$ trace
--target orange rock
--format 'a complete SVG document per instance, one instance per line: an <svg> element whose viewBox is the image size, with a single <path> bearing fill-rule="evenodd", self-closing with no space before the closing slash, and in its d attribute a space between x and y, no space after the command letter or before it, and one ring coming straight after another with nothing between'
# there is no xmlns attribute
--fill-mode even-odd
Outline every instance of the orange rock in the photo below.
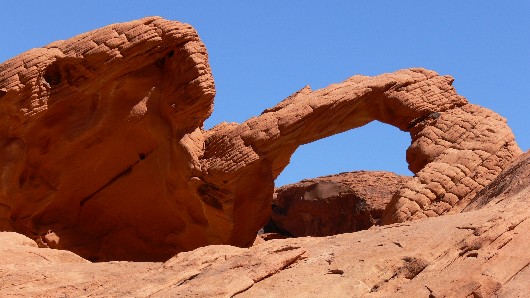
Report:
<svg viewBox="0 0 530 298"><path fill-rule="evenodd" d="M459 212L471 204L474 195L493 180L507 164L520 154L521 150L515 142L513 134L507 125L506 120L490 110L470 104L447 111L429 125L411 128L412 143L406 152L410 170L416 173L413 180L407 183L395 194L384 215L383 222L385 224L441 215L449 212L454 213Z"/></svg>
<svg viewBox="0 0 530 298"><path fill-rule="evenodd" d="M56 236L56 247L68 249L92 260L158 260L170 258L175 252L192 249L207 244L206 220L199 200L195 199L186 182L200 170L198 158L202 147L195 147L195 140L202 140L201 126L211 112L215 91L205 48L192 26L159 18L148 18L136 21L113 25L27 52L0 65L0 88L8 90L0 100L0 159L2 175L0 201L0 225L3 230L15 230L33 238L44 236L50 229Z"/></svg>
<svg viewBox="0 0 530 298"><path fill-rule="evenodd" d="M1 167L0 229L17 232L45 241L52 238L54 247L71 250L90 260L165 260L179 252L210 244L252 245L258 230L268 221L275 179L288 164L291 154L301 145L378 120L410 132L413 142L407 153L407 160L416 176L396 193L383 218L384 223L398 222L459 211L469 205L474 194L490 182L520 151L504 119L489 110L470 104L451 87L453 79L425 69L409 69L372 77L354 76L341 83L314 91L306 87L260 115L242 123L222 124L207 131L202 130L203 122L211 113L215 91L205 47L191 26L154 17L126 23L112 25L37 49L31 50L0 65L0 161Z"/></svg>
<svg viewBox="0 0 530 298"><path fill-rule="evenodd" d="M304 180L300 182L284 186L276 189L274 194L271 220L264 232L277 230L287 235L296 237L305 236L328 236L342 233L353 232L367 229L380 221L384 210L395 192L402 187L404 183L412 179L411 177L406 177L387 172L367 171L358 171Z"/></svg>
<svg viewBox="0 0 530 298"><path fill-rule="evenodd" d="M528 151L514 160L486 187L476 194L471 203L463 211L470 211L479 209L498 204L503 201L515 200L519 197L522 196L526 197L530 183L530 151Z"/></svg>
<svg viewBox="0 0 530 298"><path fill-rule="evenodd" d="M31 239L15 233L0 233L0 296L56 297L61 296L208 297L473 297L529 297L530 257L528 253L530 221L530 187L528 181L530 166L530 151L513 163L491 184L477 195L484 198L491 193L490 202L468 212L373 228L368 230L325 237L303 237L268 241L249 248L240 248L223 245L214 245L178 254L164 263L142 262L123 262L91 263L70 252L37 247Z"/></svg>

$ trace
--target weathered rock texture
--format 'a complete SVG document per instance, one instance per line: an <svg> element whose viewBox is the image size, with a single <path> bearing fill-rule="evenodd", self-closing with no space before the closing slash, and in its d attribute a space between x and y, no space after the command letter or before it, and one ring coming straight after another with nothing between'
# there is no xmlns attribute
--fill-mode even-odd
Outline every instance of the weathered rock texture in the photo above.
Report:
<svg viewBox="0 0 530 298"><path fill-rule="evenodd" d="M530 255L527 249L530 244L528 233L530 226L530 153L526 153L479 194L485 198L485 194L495 194L484 208L462 213L374 228L356 233L317 238L309 237L270 241L247 249L219 245L200 248L190 252L181 253L164 263L137 263L125 262L91 263L69 252L38 248L32 240L14 233L0 233L0 296L36 296L40 297L81 296L174 297L442 297L529 297Z"/></svg>
<svg viewBox="0 0 530 298"><path fill-rule="evenodd" d="M341 233L353 232L367 229L380 221L384 210L396 191L413 178L398 175L389 172L367 171L358 171L304 180L294 184L283 186L275 190L272 208L271 220L268 226L271 231L277 231L283 234L296 237L305 236L329 236Z"/></svg>
<svg viewBox="0 0 530 298"><path fill-rule="evenodd" d="M490 110L473 105L468 104L461 107L447 111L439 117L429 126L411 128L412 143L407 152L407 160L409 164L409 169L416 174L413 181L408 183L398 191L384 214L383 223L385 224L441 215L448 212L456 213L461 211L472 202L474 195L493 180L507 164L522 152L515 142L513 134L506 124L506 120Z"/></svg>
<svg viewBox="0 0 530 298"><path fill-rule="evenodd" d="M275 179L288 164L290 156L298 146L378 120L411 133L413 143L407 152L407 160L416 176L395 195L383 218L384 223L399 222L459 211L466 207L475 193L494 179L504 166L520 152L504 119L492 111L470 104L452 88L453 78L422 69L409 69L374 77L354 76L341 83L314 91L306 87L262 114L241 124L224 123L208 131L201 130L203 122L211 112L214 88L205 49L194 30L188 25L156 18L147 18L138 21L113 25L27 52L0 65L0 157L1 173L0 214L2 230L17 231L31 237L38 237L47 246L68 249L92 260L164 260L179 252L210 244L251 245L257 232L268 220Z"/></svg>
<svg viewBox="0 0 530 298"><path fill-rule="evenodd" d="M468 205L464 211L470 211L480 209L486 206L492 206L500 203L506 200L514 200L521 196L525 199L528 197L528 190L530 186L530 151L521 155L509 164L503 172L496 177L494 181L480 191L474 198L472 203Z"/></svg>
<svg viewBox="0 0 530 298"><path fill-rule="evenodd" d="M0 214L2 229L17 231L29 236L45 235L50 229L54 234L50 246L69 249L91 259L161 259L170 257L175 251L189 250L208 243L206 232L207 222L200 203L186 183L200 167L198 161L199 149L195 148L193 138L203 138L200 129L212 110L214 87L204 46L191 26L158 18L149 18L128 23L113 25L64 41L59 41L42 48L33 50L7 61L0 66L0 89L7 90L0 100L0 161L2 168Z"/></svg>

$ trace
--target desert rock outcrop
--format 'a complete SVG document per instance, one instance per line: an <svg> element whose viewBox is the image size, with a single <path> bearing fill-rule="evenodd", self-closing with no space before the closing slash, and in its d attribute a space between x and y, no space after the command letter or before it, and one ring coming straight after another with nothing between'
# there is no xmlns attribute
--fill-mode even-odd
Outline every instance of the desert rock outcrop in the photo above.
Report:
<svg viewBox="0 0 530 298"><path fill-rule="evenodd" d="M508 168L480 194L497 193L502 200L468 212L373 228L369 230L326 237L305 237L270 241L250 248L240 248L222 245L203 247L190 252L180 253L164 263L126 262L91 263L70 252L38 248L32 240L16 233L0 233L0 296L19 295L46 297L69 296L203 297L444 297L525 297L529 295L530 259L527 248L530 244L528 233L530 226L530 186L526 182L510 189L506 181L527 182L530 162L530 153L526 153Z"/></svg>
<svg viewBox="0 0 530 298"><path fill-rule="evenodd" d="M147 19L109 26L63 41L55 42L43 48L31 50L0 65L0 89L7 90L0 100L0 159L2 174L0 201L1 229L17 231L32 237L42 237L51 247L66 248L93 260L124 259L158 260L170 257L176 251L188 250L208 243L205 228L207 222L202 212L201 202L193 199L186 184L198 166L198 150L190 139L202 136L200 128L211 112L215 90L204 46L191 26L158 18Z"/></svg>
<svg viewBox="0 0 530 298"><path fill-rule="evenodd" d="M260 115L241 123L223 123L208 131L202 130L203 122L211 114L215 90L205 48L195 31L188 25L153 17L127 23L113 25L27 52L0 65L0 162L1 166L0 225L2 230L15 231L39 240L43 245L71 250L90 260L166 260L178 252L210 244L251 245L256 232L268 221L275 179L286 166L292 153L301 145L379 120L411 133L412 143L407 152L407 161L416 176L395 194L383 217L383 223L400 222L460 211L470 204L474 194L494 179L507 163L520 153L506 121L494 112L469 103L451 87L453 78L422 69L408 69L373 77L354 76L341 83L314 91L306 87Z"/></svg>
<svg viewBox="0 0 530 298"><path fill-rule="evenodd" d="M329 236L341 233L354 232L367 229L380 221L384 210L395 192L401 188L412 177L400 176L390 172L368 171L357 171L304 180L294 184L283 186L275 190L272 208L271 220L268 225L272 232L278 231L289 236L297 237L304 236Z"/></svg>

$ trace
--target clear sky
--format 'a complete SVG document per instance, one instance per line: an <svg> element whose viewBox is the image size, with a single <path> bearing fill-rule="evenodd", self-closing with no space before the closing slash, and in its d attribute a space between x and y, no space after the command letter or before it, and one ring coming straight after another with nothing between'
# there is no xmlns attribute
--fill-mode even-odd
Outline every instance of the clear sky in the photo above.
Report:
<svg viewBox="0 0 530 298"><path fill-rule="evenodd" d="M447 1L318 1L314 0L298 1L277 0L261 1L168 1L100 1L38 1L2 0L0 24L0 63L27 50L110 24L155 15L188 23L195 27L208 50L217 91L213 116L205 124L209 128L223 121L241 122L260 113L306 85L316 89L341 81L355 74L374 75L411 67L423 67L454 76L456 90L471 102L492 109L507 119L521 148L526 151L530 148L530 73L530 0L498 1L455 0ZM409 135L393 127L378 123L372 123L364 127L303 146L293 156L291 163L275 183L281 185L319 176L353 170L386 170L409 175L404 153L410 142Z"/></svg>

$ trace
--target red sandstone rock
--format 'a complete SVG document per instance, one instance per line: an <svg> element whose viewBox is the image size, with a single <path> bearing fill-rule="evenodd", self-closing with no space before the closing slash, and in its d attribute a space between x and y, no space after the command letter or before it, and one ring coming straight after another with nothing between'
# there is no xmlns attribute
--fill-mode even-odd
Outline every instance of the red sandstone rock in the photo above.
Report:
<svg viewBox="0 0 530 298"><path fill-rule="evenodd" d="M530 151L527 151L509 164L504 171L495 178L488 186L484 188L473 198L473 202L464 209L464 211L470 211L498 204L505 200L514 200L518 198L521 193L524 197L530 184Z"/></svg>
<svg viewBox="0 0 530 298"><path fill-rule="evenodd" d="M247 249L227 246L210 246L179 254L164 263L143 263L123 262L91 263L69 252L40 248L30 239L15 233L0 233L0 296L31 296L36 297L79 296L189 297L440 297L527 297L530 293L528 281L530 277L530 254L528 254L530 221L530 187L528 180L530 169L530 151L516 161L478 195L489 202L479 209L474 208L468 212L373 228L369 230L326 237L305 237L268 241ZM494 196L486 200L487 193Z"/></svg>
<svg viewBox="0 0 530 298"><path fill-rule="evenodd" d="M113 25L27 52L0 65L0 88L8 90L0 99L0 159L2 175L0 201L0 229L17 231L32 237L41 237L51 230L56 236L56 247L71 250L93 260L158 260L170 258L175 252L192 249L208 243L206 231L207 223L199 200L195 199L187 185L188 181L198 169L198 149L194 147L194 138L202 139L202 122L210 115L215 91L204 46L191 26L158 18L147 18L137 21Z"/></svg>
<svg viewBox="0 0 530 298"><path fill-rule="evenodd" d="M430 125L423 127L411 129L412 143L407 152L407 159L410 169L416 174L413 180L405 184L396 194L384 214L383 223L385 224L441 215L448 212L454 213L459 212L468 206L477 192L490 183L502 170L511 161L522 152L515 142L514 137L504 118L489 110L475 105L468 104L445 112Z"/></svg>
<svg viewBox="0 0 530 298"><path fill-rule="evenodd" d="M294 237L307 236L328 236L341 233L360 231L369 228L381 219L383 211L396 191L401 188L403 184L413 178L400 176L387 172L378 172L358 171L310 179L278 188L274 194L270 228L276 228L283 233Z"/></svg>
<svg viewBox="0 0 530 298"><path fill-rule="evenodd" d="M399 222L460 211L472 202L471 198L494 178L520 151L504 119L491 111L468 103L451 85L453 78L422 69L409 69L372 77L354 76L341 83L313 91L308 86L262 114L239 124L221 124L208 131L202 130L203 122L211 112L215 92L204 46L191 26L158 18L145 19L110 26L24 53L0 65L0 162L1 166L0 229L19 232L57 248L68 249L92 260L166 260L176 253L209 244L252 245L257 231L268 221L275 179L286 166L292 153L301 145L378 120L411 132L412 144L407 153L407 160L416 176L396 193L384 215L383 223Z"/></svg>
<svg viewBox="0 0 530 298"><path fill-rule="evenodd" d="M289 158L298 146L378 120L395 126L411 133L413 142L406 155L411 169L417 175L395 194L381 221L385 224L441 215L450 211L459 212L468 204L476 192L493 180L503 167L521 152L505 119L491 111L468 103L465 99L457 94L452 86L453 78L422 69L411 69L373 77L355 76L341 83L314 91L307 87L294 94L276 106L239 125L224 123L207 132L202 166L209 170L202 183L215 190L203 194L210 200L215 197L219 201L234 204L232 216L226 214L217 218L218 225L229 227L235 220L240 223L234 231L240 237L258 229L264 207L260 203L268 199L260 194L272 192L266 182L276 178L289 162ZM252 191L244 192L241 185L251 185ZM228 181L237 181L237 185L231 186ZM258 182L252 185L251 180Z"/></svg>

